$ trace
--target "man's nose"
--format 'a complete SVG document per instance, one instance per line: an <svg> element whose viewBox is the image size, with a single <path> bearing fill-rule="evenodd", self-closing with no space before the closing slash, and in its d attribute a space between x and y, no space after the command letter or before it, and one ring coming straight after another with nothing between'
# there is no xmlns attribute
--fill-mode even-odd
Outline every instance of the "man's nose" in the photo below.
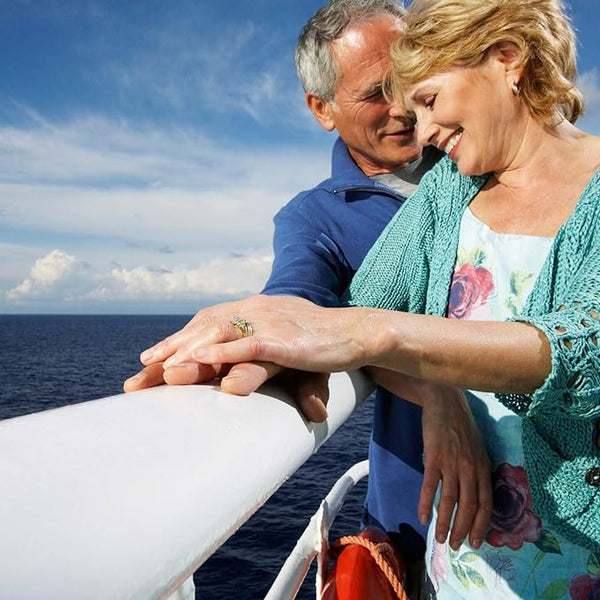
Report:
<svg viewBox="0 0 600 600"><path fill-rule="evenodd" d="M391 100L389 107L389 113L390 117L397 119L405 118L407 117L407 113L406 109L401 102L395 100Z"/></svg>

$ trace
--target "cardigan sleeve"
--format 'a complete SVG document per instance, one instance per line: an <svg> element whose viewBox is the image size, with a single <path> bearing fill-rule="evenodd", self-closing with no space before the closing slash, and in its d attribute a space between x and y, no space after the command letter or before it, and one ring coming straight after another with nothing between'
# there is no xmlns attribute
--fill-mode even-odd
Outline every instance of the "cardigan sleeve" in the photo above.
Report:
<svg viewBox="0 0 600 600"><path fill-rule="evenodd" d="M352 306L363 306L420 313L424 311L429 277L428 254L432 242L435 217L433 204L429 200L429 191L434 183L433 170L424 177L415 193L409 198L393 217L367 255L354 277L344 297L345 304Z"/></svg>
<svg viewBox="0 0 600 600"><path fill-rule="evenodd" d="M517 396L498 395L499 399L524 416L550 412L567 414L579 418L598 418L600 414L600 250L597 246L587 256L567 286L564 296L556 298L557 309L540 316L522 317L516 320L529 323L542 331L551 345L552 369L543 384L530 397L522 396L519 401Z"/></svg>

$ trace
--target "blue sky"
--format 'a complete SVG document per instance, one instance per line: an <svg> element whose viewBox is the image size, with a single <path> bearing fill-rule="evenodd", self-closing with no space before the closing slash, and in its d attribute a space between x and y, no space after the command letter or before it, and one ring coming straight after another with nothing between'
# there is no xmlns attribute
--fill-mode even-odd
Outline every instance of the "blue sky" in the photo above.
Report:
<svg viewBox="0 0 600 600"><path fill-rule="evenodd" d="M333 136L320 129L306 110L293 65L293 50L300 28L322 1L229 0L0 0L0 161L0 313L193 313L200 305L257 291L268 276L271 258L272 216L290 197L327 176ZM595 0L577 0L571 3L573 19L579 35L580 84L587 101L587 116L579 122L584 129L600 134L600 83L598 72L600 12Z"/></svg>

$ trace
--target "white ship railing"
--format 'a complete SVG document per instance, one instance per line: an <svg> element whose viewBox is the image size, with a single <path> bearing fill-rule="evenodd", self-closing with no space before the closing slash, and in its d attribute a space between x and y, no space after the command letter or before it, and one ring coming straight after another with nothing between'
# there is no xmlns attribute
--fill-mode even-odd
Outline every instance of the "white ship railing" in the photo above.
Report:
<svg viewBox="0 0 600 600"><path fill-rule="evenodd" d="M332 375L328 421L320 424L307 423L279 389L267 387L248 397L228 396L209 386L163 387L92 401L0 422L0 598L14 600L47 598L101 600L148 599L193 600L194 594L192 574L299 468L346 419L371 390L371 384L359 373ZM287 598L284 591L273 591L269 598ZM312 549L302 560L312 561Z"/></svg>
<svg viewBox="0 0 600 600"><path fill-rule="evenodd" d="M312 518L285 562L264 600L291 600L295 598L301 586L314 559L326 556L329 545L328 535L333 522L341 509L346 498L358 482L368 475L369 467L367 459L354 465L337 481L327 496L321 503L318 510ZM323 562L319 559L316 582L316 599L321 597L322 586Z"/></svg>

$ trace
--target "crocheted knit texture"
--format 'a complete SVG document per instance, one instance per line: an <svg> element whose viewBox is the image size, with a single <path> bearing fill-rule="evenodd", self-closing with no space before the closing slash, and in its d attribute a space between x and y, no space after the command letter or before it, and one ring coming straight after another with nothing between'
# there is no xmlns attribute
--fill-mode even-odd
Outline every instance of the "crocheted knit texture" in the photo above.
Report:
<svg viewBox="0 0 600 600"><path fill-rule="evenodd" d="M544 384L531 395L497 394L500 401L523 418L523 439L526 468L533 495L536 512L569 540L600 553L600 489L584 482L589 468L600 467L600 452L595 443L595 424L600 415L600 178L598 171L588 184L571 216L559 231L519 320L533 325L545 335L551 345L552 369ZM394 217L366 258L347 292L347 304L445 316L452 274L455 265L461 218L465 209L488 177L463 177L449 159L444 159L423 178L419 188Z"/></svg>

